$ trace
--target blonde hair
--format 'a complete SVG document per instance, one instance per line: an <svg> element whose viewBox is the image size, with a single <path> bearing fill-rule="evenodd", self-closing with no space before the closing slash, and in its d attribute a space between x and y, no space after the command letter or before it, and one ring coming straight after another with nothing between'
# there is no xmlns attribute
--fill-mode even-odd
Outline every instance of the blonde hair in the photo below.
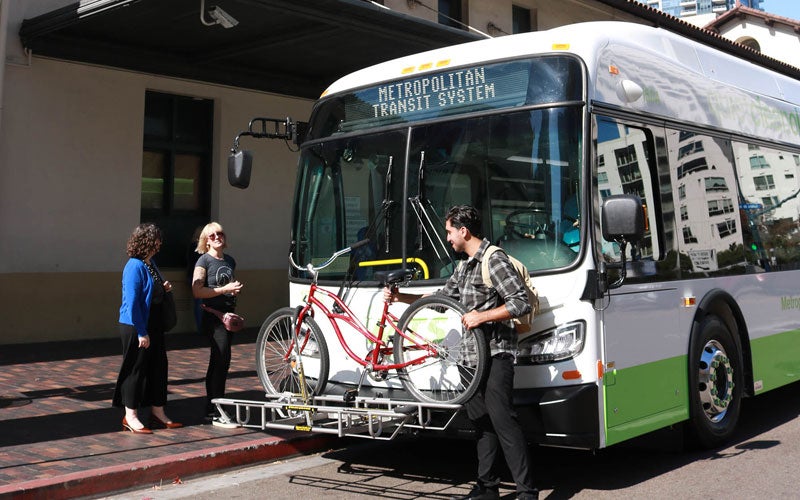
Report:
<svg viewBox="0 0 800 500"><path fill-rule="evenodd" d="M219 232L224 232L222 226L218 223L212 221L203 227L198 238L197 246L195 250L198 254L203 254L207 252L209 247L208 241L209 235ZM227 239L226 237L224 247L227 247Z"/></svg>

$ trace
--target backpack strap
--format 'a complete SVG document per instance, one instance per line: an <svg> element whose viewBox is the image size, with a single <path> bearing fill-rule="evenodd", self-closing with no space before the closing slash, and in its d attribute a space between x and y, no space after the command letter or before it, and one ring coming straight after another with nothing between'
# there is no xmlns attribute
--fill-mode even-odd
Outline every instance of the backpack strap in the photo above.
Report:
<svg viewBox="0 0 800 500"><path fill-rule="evenodd" d="M484 252L483 257L481 263L481 270L482 278L484 283L487 287L494 288L494 286L491 280L491 275L489 267L489 257L497 251L504 252L501 248L495 245L489 245Z"/></svg>
<svg viewBox="0 0 800 500"><path fill-rule="evenodd" d="M489 257L497 251L505 253L503 249L495 245L490 244L484 252L481 264L481 274L484 284L488 287L495 288L491 280L491 273L489 267ZM462 260L458 264L458 268L460 268L464 265L466 261Z"/></svg>

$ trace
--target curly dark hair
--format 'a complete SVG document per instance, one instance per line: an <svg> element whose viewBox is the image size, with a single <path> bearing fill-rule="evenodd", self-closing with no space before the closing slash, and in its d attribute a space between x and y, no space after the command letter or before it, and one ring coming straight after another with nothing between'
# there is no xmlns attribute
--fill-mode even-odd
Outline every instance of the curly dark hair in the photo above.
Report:
<svg viewBox="0 0 800 500"><path fill-rule="evenodd" d="M473 236L480 238L482 233L481 228L481 218L479 213L474 207L466 205L458 205L451 208L445 216L445 221L450 221L450 225L457 229L465 226Z"/></svg>
<svg viewBox="0 0 800 500"><path fill-rule="evenodd" d="M127 255L134 258L143 259L147 257L151 252L159 250L162 239L162 234L160 229L154 223L144 223L138 225L133 231L127 242Z"/></svg>

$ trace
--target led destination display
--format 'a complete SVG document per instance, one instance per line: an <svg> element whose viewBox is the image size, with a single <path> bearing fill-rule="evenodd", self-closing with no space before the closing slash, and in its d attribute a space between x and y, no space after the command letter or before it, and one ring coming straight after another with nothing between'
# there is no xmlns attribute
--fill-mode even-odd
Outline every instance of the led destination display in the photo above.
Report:
<svg viewBox="0 0 800 500"><path fill-rule="evenodd" d="M522 59L428 73L369 87L349 93L332 96L319 104L312 119L312 137L320 137L393 124L415 122L466 113L569 100L581 99L581 67L574 58L559 56L545 56L532 59Z"/></svg>

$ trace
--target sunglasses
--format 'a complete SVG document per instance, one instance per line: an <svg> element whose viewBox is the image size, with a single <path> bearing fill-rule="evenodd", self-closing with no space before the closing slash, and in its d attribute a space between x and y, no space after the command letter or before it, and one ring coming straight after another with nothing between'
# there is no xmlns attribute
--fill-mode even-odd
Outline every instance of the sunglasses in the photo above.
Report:
<svg viewBox="0 0 800 500"><path fill-rule="evenodd" d="M218 239L225 238L225 233L223 232L216 232L208 235L208 239L214 240Z"/></svg>

